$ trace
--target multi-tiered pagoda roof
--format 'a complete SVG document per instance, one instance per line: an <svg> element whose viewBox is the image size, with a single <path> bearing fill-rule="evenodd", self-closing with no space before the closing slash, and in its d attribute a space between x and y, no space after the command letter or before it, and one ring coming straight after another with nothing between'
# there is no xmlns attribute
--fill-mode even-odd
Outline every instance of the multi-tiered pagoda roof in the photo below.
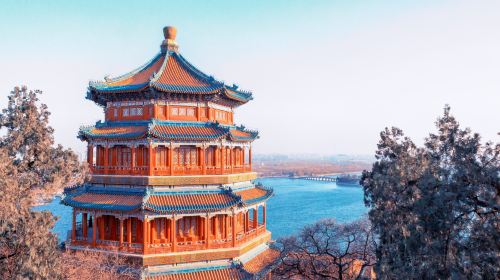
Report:
<svg viewBox="0 0 500 280"><path fill-rule="evenodd" d="M251 206L266 200L272 195L273 191L262 186L253 187L251 185L233 190L232 188L224 188L200 191L193 187L189 189L180 191L148 189L118 188L86 185L80 188L66 190L65 195L64 204L73 207L84 209L97 209L114 211L137 212L141 210L164 214L183 214L195 212L204 212L208 213L226 210L232 207L238 207Z"/></svg>
<svg viewBox="0 0 500 280"><path fill-rule="evenodd" d="M226 104L230 104L234 106L244 104L253 98L251 92L241 90L234 84L229 86L211 76L205 74L190 63L178 52L178 48L175 42L175 31L166 29L165 32L166 39L162 46L161 52L148 62L140 67L126 74L112 78L107 78L103 81L94 81L89 84L88 98L103 106L109 101L118 100L125 98L136 98L138 99L156 97L160 96L165 97L174 97L192 100L201 100L219 102Z"/></svg>
<svg viewBox="0 0 500 280"><path fill-rule="evenodd" d="M77 137L88 143L87 159L91 172L91 180L81 185L65 189L62 203L73 208L73 221L66 248L74 250L95 250L105 252L116 252L141 264L144 279L255 279L269 276L270 265L278 253L269 248L271 234L266 227L266 202L273 194L273 190L256 183L257 174L252 171L252 142L259 137L257 132L234 123L234 109L252 99L252 94L221 82L197 69L180 54L175 40L176 30L166 26L160 53L144 65L124 75L88 84L87 98L104 107L105 119L89 126L81 127Z"/></svg>
<svg viewBox="0 0 500 280"><path fill-rule="evenodd" d="M93 126L82 127L79 133L79 138L83 140L116 139L126 140L129 139L141 139L152 138L167 141L213 141L225 139L225 140L236 141L250 142L254 140L258 137L258 132L246 129L242 126L228 125L224 125L212 122L182 122L162 121L154 120L127 122L100 122Z"/></svg>

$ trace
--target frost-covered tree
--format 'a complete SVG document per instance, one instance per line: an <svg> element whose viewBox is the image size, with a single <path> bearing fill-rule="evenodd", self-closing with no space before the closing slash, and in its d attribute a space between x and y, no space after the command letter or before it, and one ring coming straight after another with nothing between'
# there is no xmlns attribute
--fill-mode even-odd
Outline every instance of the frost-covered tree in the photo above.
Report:
<svg viewBox="0 0 500 280"><path fill-rule="evenodd" d="M450 109L447 105L444 110L444 115L436 121L437 133L430 134L426 139L423 147L418 147L397 128L386 129L380 133L381 137L372 170L364 172L361 181L364 188L366 205L371 208L369 215L379 240L377 250L377 276L382 279L494 279L500 275L500 209L500 144L486 143L482 145L480 136L469 129L462 129L450 113Z"/></svg>
<svg viewBox="0 0 500 280"><path fill-rule="evenodd" d="M38 201L51 197L65 186L81 183L85 175L85 167L81 165L75 153L60 146L54 146L53 130L48 123L49 112L44 104L39 104L38 96L41 91L30 91L25 87L20 88L16 87L8 97L8 106L0 113L0 251L0 279L59 279L64 278L64 271L58 267L60 253L57 248L57 238L50 232L55 222L55 218L48 212L38 212L32 211L32 206Z"/></svg>
<svg viewBox="0 0 500 280"><path fill-rule="evenodd" d="M305 226L298 235L279 239L274 246L281 253L277 261L278 265L273 271L274 279L336 279L341 280L370 278L371 269L375 261L375 241L369 221L365 218L354 222L341 224L331 219L321 220L314 224Z"/></svg>

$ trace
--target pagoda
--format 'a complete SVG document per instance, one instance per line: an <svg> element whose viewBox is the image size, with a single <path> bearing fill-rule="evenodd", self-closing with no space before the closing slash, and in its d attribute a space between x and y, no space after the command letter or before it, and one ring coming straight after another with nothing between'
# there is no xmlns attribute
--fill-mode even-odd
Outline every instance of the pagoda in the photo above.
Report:
<svg viewBox="0 0 500 280"><path fill-rule="evenodd" d="M135 261L143 267L143 277L147 279L245 279L269 277L269 262L277 253L268 247L272 235L266 228L266 202L273 194L272 189L253 183L257 176L252 170L252 143L259 133L234 124L234 110L252 99L251 92L241 90L235 85L228 85L198 70L180 54L174 27L165 27L160 52L144 65L124 75L89 83L87 98L103 108L105 117L94 125L81 128L77 137L88 144L87 159L91 172L91 179L83 185L66 188L62 203L73 208L72 228L65 246L71 250L86 250L117 253Z"/></svg>

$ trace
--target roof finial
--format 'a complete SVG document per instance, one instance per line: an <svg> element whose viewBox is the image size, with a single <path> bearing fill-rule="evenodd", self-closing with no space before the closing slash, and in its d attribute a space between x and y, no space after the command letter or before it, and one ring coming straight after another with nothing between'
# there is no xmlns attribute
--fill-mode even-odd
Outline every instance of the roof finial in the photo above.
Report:
<svg viewBox="0 0 500 280"><path fill-rule="evenodd" d="M163 28L164 39L165 38L166 40L170 40L168 39L175 41L177 32L177 29L175 27L171 26L167 26Z"/></svg>
<svg viewBox="0 0 500 280"><path fill-rule="evenodd" d="M163 42L161 46L162 53L164 53L168 50L176 51L178 50L178 46L175 40L176 38L177 30L175 27L171 26L167 26L163 28L163 32L165 40Z"/></svg>

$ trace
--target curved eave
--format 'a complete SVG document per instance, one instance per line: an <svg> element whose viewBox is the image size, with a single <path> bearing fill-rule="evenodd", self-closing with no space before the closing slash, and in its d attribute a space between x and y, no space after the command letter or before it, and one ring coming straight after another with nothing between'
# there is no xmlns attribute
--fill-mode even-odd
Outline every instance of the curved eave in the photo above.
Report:
<svg viewBox="0 0 500 280"><path fill-rule="evenodd" d="M114 211L119 211L128 212L133 211L140 210L142 205L143 204L139 203L132 205L107 204L98 203L90 202L83 202L72 199L84 193L78 193L76 194L67 194L61 201L61 203L67 206L83 209L96 209Z"/></svg>
<svg viewBox="0 0 500 280"><path fill-rule="evenodd" d="M267 191L266 189L266 194L260 197L255 198L242 201L243 205L248 206L260 203L267 200L272 197L274 193L272 189L268 189Z"/></svg>
<svg viewBox="0 0 500 280"><path fill-rule="evenodd" d="M127 92L131 92L143 90L149 85L149 79L145 80L141 83L130 84L122 85L114 85L127 80L145 71L156 71L152 67L163 58L163 53L158 53L149 61L137 68L123 75L118 76L113 78L105 78L105 81L93 81L89 82L89 90L94 91L98 93L108 93Z"/></svg>
<svg viewBox="0 0 500 280"><path fill-rule="evenodd" d="M119 127L120 124L114 125L110 125L106 123L103 124L101 123L96 124L98 125L85 127L80 128L80 130L78 134L78 138L82 140L99 139L97 140L109 139L113 139L132 140L144 138L146 137L148 129L147 125L140 123L132 124L128 124L125 126L133 126L138 127L143 130L129 132L119 133L105 133L97 134L92 132L92 130L102 128L106 128Z"/></svg>
<svg viewBox="0 0 500 280"><path fill-rule="evenodd" d="M152 132L150 135L158 139L168 141L213 141L217 140L221 138L222 137L218 135L214 136L201 136L189 134L182 134L178 135L168 134L165 135L160 133L156 133Z"/></svg>
<svg viewBox="0 0 500 280"><path fill-rule="evenodd" d="M258 138L258 132L247 130L241 127L229 126L211 122L189 122L161 121L154 119L150 121L124 122L110 122L98 123L94 126L87 126L81 127L77 137L82 140L110 140L114 139L121 140L131 140L142 139L150 137L166 141L186 141L190 142L197 141L214 141L224 139L236 142L251 142ZM100 129L108 129L108 131L94 131Z"/></svg>
<svg viewBox="0 0 500 280"><path fill-rule="evenodd" d="M258 139L258 135L253 135L249 137L244 137L236 136L232 134L230 134L229 139L236 142L252 142L257 139Z"/></svg>
<svg viewBox="0 0 500 280"><path fill-rule="evenodd" d="M115 191L94 190L90 191L85 187L79 187L77 188L65 189L64 196L61 203L71 207L83 209L95 209L111 211L118 211L127 212L144 210L162 214L212 212L220 211L235 207L251 206L262 202L270 198L273 194L273 190L259 187L254 187L261 191L265 193L243 200L241 196L236 192L226 190L221 192L215 192L211 194L218 194L219 198L213 197L207 197L207 192L198 192L179 194L180 193L169 194L153 193L149 194L143 193L126 193ZM221 194L227 197L221 199L224 201L215 201L209 202L210 200L219 199ZM255 191L253 187L243 191ZM176 196L183 196L183 198L176 198ZM176 205L170 204L174 201ZM158 204L159 200L163 202ZM176 204L182 201L184 201L180 204ZM199 201L200 199L206 201Z"/></svg>
<svg viewBox="0 0 500 280"><path fill-rule="evenodd" d="M130 205L116 205L106 204L90 203L86 203L70 200L64 200L61 202L65 205L76 208L85 209L96 209L114 211L118 211L129 212L142 209L141 208L141 204L129 206Z"/></svg>
<svg viewBox="0 0 500 280"><path fill-rule="evenodd" d="M209 204L187 205L174 206L168 205L157 205L149 203L144 203L143 208L146 210L164 214L167 213L182 213L205 212L214 212L223 210L234 206L238 204L236 201L231 203L219 204Z"/></svg>
<svg viewBox="0 0 500 280"><path fill-rule="evenodd" d="M97 84L89 84L89 88L97 93L109 94L112 93L141 92L148 88L150 84L151 83L147 82L145 83L132 85L114 86L108 86L106 85L101 83Z"/></svg>
<svg viewBox="0 0 500 280"><path fill-rule="evenodd" d="M253 97L251 93L249 92L245 92L236 90L228 89L226 86L225 89L221 92L223 92L224 96L228 98L239 102L246 103L251 100L253 100Z"/></svg>
<svg viewBox="0 0 500 280"><path fill-rule="evenodd" d="M156 89L156 90L168 93L191 94L198 94L203 95L214 94L220 91L223 88L219 85L200 86L180 85L174 85L164 84L157 82L151 82L150 84L152 88Z"/></svg>
<svg viewBox="0 0 500 280"><path fill-rule="evenodd" d="M103 105L110 98L121 98L118 94L142 94L150 92L148 91L176 94L199 95L214 95L230 101L243 104L253 99L251 93L239 90L235 85L229 86L204 73L190 63L181 55L174 51L169 51L162 54L160 53L147 63L140 67L124 75L115 78L107 79L104 81L90 82L87 98L94 101L99 104ZM164 83L160 82L163 75L177 75L176 71L167 71L167 64L170 59L175 59L186 73L196 80L200 81L205 85L191 85L187 84L183 85ZM164 58L160 68L154 71L152 76L149 80L142 83L122 85L116 85L134 77L134 75L139 75L145 71L151 71L156 63L163 58Z"/></svg>
<svg viewBox="0 0 500 280"><path fill-rule="evenodd" d="M153 66L157 61L163 57L163 53L160 52L147 62L139 67L125 74L112 78L105 79L107 83L114 83L125 80Z"/></svg>
<svg viewBox="0 0 500 280"><path fill-rule="evenodd" d="M117 135L106 134L98 135L90 133L81 133L83 132L79 133L78 138L82 140L105 140L110 139L108 140L115 139L130 140L134 140L146 138L146 133L129 133Z"/></svg>
<svg viewBox="0 0 500 280"><path fill-rule="evenodd" d="M228 139L237 142L252 142L260 137L258 131L247 130L243 127L241 126L239 127L230 128L229 130ZM247 135L241 135L241 133L242 133Z"/></svg>
<svg viewBox="0 0 500 280"><path fill-rule="evenodd" d="M226 135L227 135L228 131L214 123L208 122L203 123L195 122L183 122L161 121L154 120L152 125L149 130L148 135L149 135L158 139L170 141L174 140L177 141L212 141L220 139ZM157 129L163 127L170 127L170 129L178 128L180 133L166 132L162 132ZM213 134L207 134L206 131L197 131L200 133L196 133L193 131L189 132L190 129L212 129Z"/></svg>

